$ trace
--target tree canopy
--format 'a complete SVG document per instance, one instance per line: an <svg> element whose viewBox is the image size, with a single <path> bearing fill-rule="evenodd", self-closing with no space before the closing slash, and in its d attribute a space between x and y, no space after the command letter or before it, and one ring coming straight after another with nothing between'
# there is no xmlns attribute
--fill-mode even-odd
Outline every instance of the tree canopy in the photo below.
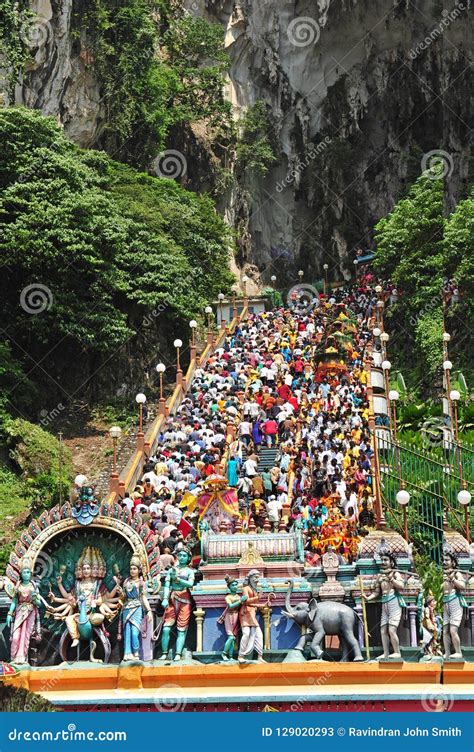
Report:
<svg viewBox="0 0 474 752"><path fill-rule="evenodd" d="M232 243L230 233L208 198L187 192L173 181L146 175L113 161L102 152L84 151L69 143L54 120L20 107L0 111L1 148L0 183L2 190L0 213L4 291L3 302L7 336L12 356L22 362L27 373L37 364L55 374L64 358L82 357L85 364L93 355L94 369L126 343L134 342L146 319L159 311L160 329L182 327L188 337L187 320L198 317L207 303L230 285L229 258Z"/></svg>

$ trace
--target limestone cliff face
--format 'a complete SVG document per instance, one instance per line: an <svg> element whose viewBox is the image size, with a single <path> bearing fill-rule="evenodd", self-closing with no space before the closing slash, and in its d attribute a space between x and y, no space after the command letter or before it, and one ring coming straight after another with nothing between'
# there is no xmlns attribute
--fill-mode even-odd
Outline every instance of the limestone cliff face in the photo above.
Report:
<svg viewBox="0 0 474 752"><path fill-rule="evenodd" d="M470 1L453 5L451 13L433 0L296 0L203 0L190 6L226 27L226 46L232 60L229 94L237 112L262 99L270 105L280 148L278 163L263 180L247 175L237 176L239 185L232 208L234 222L246 228L241 260L256 263L266 279L273 273L294 277L295 268L304 267L312 278L321 276L321 265L327 261L333 276L350 275L356 246L370 247L374 222L389 211L409 183L421 173L423 155L441 148L446 166L448 205L461 193L466 181L467 125L472 87L469 82L469 57L472 34Z"/></svg>
<svg viewBox="0 0 474 752"><path fill-rule="evenodd" d="M27 35L32 59L22 80L15 90L15 103L41 110L44 114L57 117L69 137L82 147L92 147L96 145L105 124L105 115L101 97L100 82L96 80L93 70L93 59L83 39L78 39L72 34L71 19L73 0L61 0L57 2L49 0L34 0L31 7L37 17Z"/></svg>
<svg viewBox="0 0 474 752"><path fill-rule="evenodd" d="M305 267L310 280L321 276L322 263L329 263L331 277L350 276L356 246L371 247L373 224L388 211L422 169L423 156L441 149L447 175L447 209L461 196L468 178L466 169L472 94L469 66L472 34L471 0L444 6L433 0L183 0L188 11L224 25L227 50L232 60L227 91L237 116L258 100L268 103L278 146L278 160L264 178L234 167L234 185L222 195L218 207L237 230L240 265L253 265L267 282L271 274L279 274L281 282L294 278L296 268ZM87 42L71 34L72 0L35 0L41 28L33 45L34 62L16 92L16 101L59 117L67 135L82 146L97 146L106 118ZM212 158L206 159L206 140L191 132L169 144L190 151L188 187L200 189L212 187Z"/></svg>

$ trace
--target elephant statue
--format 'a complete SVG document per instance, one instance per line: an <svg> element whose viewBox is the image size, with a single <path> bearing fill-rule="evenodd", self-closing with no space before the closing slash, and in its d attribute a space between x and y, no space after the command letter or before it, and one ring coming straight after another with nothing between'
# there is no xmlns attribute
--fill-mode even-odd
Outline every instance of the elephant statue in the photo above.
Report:
<svg viewBox="0 0 474 752"><path fill-rule="evenodd" d="M282 610L282 615L294 620L296 624L307 627L307 633L302 635L295 649L303 652L307 642L311 643L310 648L312 655L320 660L324 652L320 645L326 635L337 635L340 639L342 650L342 661L347 661L351 659L355 662L364 660L357 640L354 635L355 626L359 618L355 611L345 604L333 601L327 601L317 602L315 598L311 598L309 602L303 602L291 607L291 596L293 588L293 581L290 581L285 600L285 610Z"/></svg>

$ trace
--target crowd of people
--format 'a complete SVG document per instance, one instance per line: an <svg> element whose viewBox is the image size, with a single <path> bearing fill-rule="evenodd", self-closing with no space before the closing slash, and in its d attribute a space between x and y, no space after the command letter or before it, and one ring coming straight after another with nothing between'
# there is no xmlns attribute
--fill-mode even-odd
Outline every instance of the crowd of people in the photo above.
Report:
<svg viewBox="0 0 474 752"><path fill-rule="evenodd" d="M229 487L235 491L237 513L225 529L229 532L290 530L295 523L302 531L308 563L315 566L330 545L345 563L354 559L360 539L375 524L367 378L364 363L371 319L378 296L361 279L356 287L334 291L317 306L295 300L291 306L255 315L240 323L221 349L216 350L204 366L198 369L176 414L166 419L152 456L147 459L139 486L121 502L131 510L148 516L150 526L160 536L162 567L170 566L176 547L185 539L192 539L198 527L198 511L191 512L181 503L184 495L203 493L207 479L224 474ZM221 519L210 519L211 528L222 531Z"/></svg>

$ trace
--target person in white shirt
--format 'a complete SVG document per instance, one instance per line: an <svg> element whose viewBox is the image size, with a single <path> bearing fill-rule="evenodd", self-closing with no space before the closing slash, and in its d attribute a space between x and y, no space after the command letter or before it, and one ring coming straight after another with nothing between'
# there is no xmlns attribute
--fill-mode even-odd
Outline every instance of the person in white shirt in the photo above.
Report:
<svg viewBox="0 0 474 752"><path fill-rule="evenodd" d="M268 519L272 526L275 531L279 522L281 506L278 501L276 497L273 495L270 496L266 505L268 514Z"/></svg>
<svg viewBox="0 0 474 752"><path fill-rule="evenodd" d="M248 458L244 463L244 467L245 475L248 477L255 477L257 474L257 463L255 460Z"/></svg>

